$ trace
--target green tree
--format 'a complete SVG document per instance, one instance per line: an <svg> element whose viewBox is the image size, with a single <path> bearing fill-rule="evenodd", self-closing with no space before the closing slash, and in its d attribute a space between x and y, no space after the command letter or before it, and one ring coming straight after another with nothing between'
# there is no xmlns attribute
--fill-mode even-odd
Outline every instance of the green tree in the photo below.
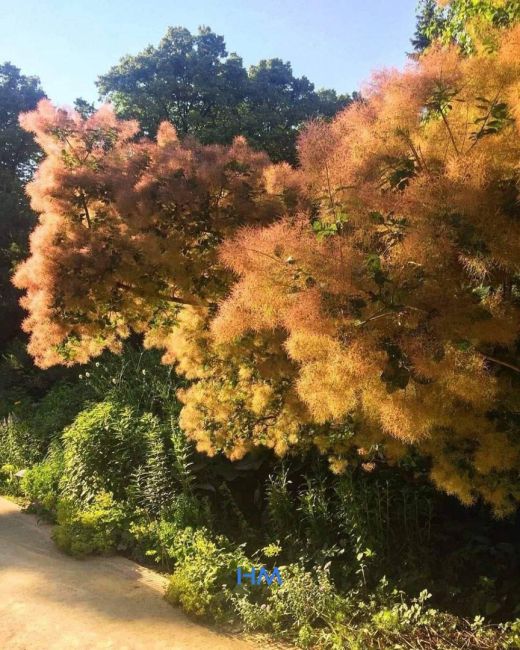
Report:
<svg viewBox="0 0 520 650"><path fill-rule="evenodd" d="M267 152L272 160L296 162L296 138L300 125L314 117L332 117L349 102L350 98L338 97L334 90L315 91L314 86L306 77L295 78L290 63L277 59L261 60L258 65L251 66L248 73L248 94L240 112L243 116L241 134L245 136L252 145Z"/></svg>
<svg viewBox="0 0 520 650"><path fill-rule="evenodd" d="M0 347L10 340L19 328L22 312L18 306L18 293L10 281L10 276L16 263L27 255L28 234L35 223L35 217L29 206L29 202L24 191L24 185L30 178L40 155L39 149L30 134L20 128L18 122L18 114L34 109L38 101L45 96L38 78L22 75L19 69L10 63L0 64L0 312L2 316L2 324L0 336Z"/></svg>
<svg viewBox="0 0 520 650"><path fill-rule="evenodd" d="M290 64L277 59L262 61L248 71L244 68L242 59L236 54L227 52L223 37L203 26L195 36L183 27L170 28L157 47L150 46L137 55L125 57L97 81L101 98L113 102L120 117L137 119L146 135L155 136L159 124L166 119L173 124L181 136L192 135L205 144L214 143L227 144L237 135L245 135L255 147L265 150L274 161L287 160L294 162L296 156L295 145L298 128L308 118L333 115L350 101L347 96L337 96L334 90L316 91L309 79L294 77Z"/></svg>
<svg viewBox="0 0 520 650"><path fill-rule="evenodd" d="M439 39L444 43L457 43L465 53L469 54L474 50L477 42L482 42L486 45L494 45L487 42L489 38L488 28L493 27L506 27L520 20L520 0L452 0L442 3L435 0L420 0L417 16L417 27L412 43L416 51L422 51L431 44L434 39Z"/></svg>
<svg viewBox="0 0 520 650"><path fill-rule="evenodd" d="M440 17L436 0L420 0L417 10L416 19L416 30L414 36L411 41L415 51L420 52L424 50L431 44L433 33L437 33L440 28Z"/></svg>
<svg viewBox="0 0 520 650"><path fill-rule="evenodd" d="M74 109L85 119L86 119L95 113L96 109L94 103L88 101L81 97L79 97L74 100Z"/></svg>

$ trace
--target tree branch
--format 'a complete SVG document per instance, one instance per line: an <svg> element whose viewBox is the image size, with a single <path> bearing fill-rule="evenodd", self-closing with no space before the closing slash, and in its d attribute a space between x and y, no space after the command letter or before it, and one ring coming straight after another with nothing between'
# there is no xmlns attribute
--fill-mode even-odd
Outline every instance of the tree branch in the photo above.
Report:
<svg viewBox="0 0 520 650"><path fill-rule="evenodd" d="M80 196L82 204L82 206L84 210L88 228L91 229L92 225L92 223L90 215L86 198L83 192L84 191L80 191Z"/></svg>
<svg viewBox="0 0 520 650"><path fill-rule="evenodd" d="M487 360L502 366L510 369L516 372L520 373L520 367L510 363L485 354L481 352L477 352Z"/></svg>
<svg viewBox="0 0 520 650"><path fill-rule="evenodd" d="M177 304L182 305L189 305L194 306L198 304L195 300L187 299L180 298L176 296L168 296L168 300ZM116 284L118 288L119 288L139 294L135 287L132 286L120 281L119 280Z"/></svg>
<svg viewBox="0 0 520 650"><path fill-rule="evenodd" d="M460 155L459 149L458 148L452 131L450 127L447 119L442 108L440 108L440 112L441 116L449 134L451 141L458 156L459 155Z"/></svg>

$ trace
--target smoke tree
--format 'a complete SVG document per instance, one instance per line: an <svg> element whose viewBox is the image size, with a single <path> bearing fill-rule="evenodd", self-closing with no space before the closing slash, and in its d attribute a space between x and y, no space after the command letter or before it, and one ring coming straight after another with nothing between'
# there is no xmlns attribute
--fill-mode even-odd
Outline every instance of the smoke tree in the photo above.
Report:
<svg viewBox="0 0 520 650"><path fill-rule="evenodd" d="M43 214L31 241L31 257L17 272L15 283L25 290L32 352L40 364L84 362L105 348L116 350L131 331L142 332L146 345L165 349L164 362L174 362L191 383L180 395L184 405L180 423L201 450L239 458L259 444L273 448L278 455L315 445L328 456L334 472L360 460L368 471L380 462L398 462L411 448L429 460L433 482L468 505L481 495L500 514L512 510L520 499L519 384L520 366L518 358L520 230L518 194L520 149L520 27L496 35L496 48L466 58L456 47L432 47L404 70L376 73L358 100L329 123L310 123L298 145L301 167L274 166L239 139L229 148L178 140L172 127L162 124L156 142L135 139L136 123L118 121L107 107L87 120L44 104L21 120L24 127L34 132L47 157L29 188L34 208Z"/></svg>
<svg viewBox="0 0 520 650"><path fill-rule="evenodd" d="M215 268L216 245L242 222L266 223L282 211L281 200L262 191L263 171L269 164L266 155L251 151L243 139L237 138L231 147L203 146L188 140L180 143L172 126L164 122L155 141L133 139L139 128L135 122L118 120L107 105L86 120L74 111L55 110L47 100L40 102L38 110L21 117L23 127L34 132L46 156L28 190L34 209L41 213L40 222L31 237L31 256L16 272L15 283L27 291L23 303L30 314L23 327L32 334L29 349L42 368L63 361L70 363L82 362L106 349L116 351L131 331L150 333L171 327L180 305L200 303L219 293L227 272Z"/></svg>

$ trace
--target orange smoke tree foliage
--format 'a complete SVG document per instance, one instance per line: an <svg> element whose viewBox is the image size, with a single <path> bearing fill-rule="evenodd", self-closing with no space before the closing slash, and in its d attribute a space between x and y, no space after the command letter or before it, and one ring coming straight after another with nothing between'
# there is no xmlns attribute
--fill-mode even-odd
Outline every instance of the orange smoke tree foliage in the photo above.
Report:
<svg viewBox="0 0 520 650"><path fill-rule="evenodd" d="M31 257L17 272L15 282L26 291L31 350L40 365L82 362L108 348L116 351L131 331L143 332L146 345L164 348L164 362L173 363L192 383L179 394L184 404L180 423L202 451L239 458L257 445L267 445L280 455L316 444L337 473L360 458L367 471L381 461L396 462L411 449L430 459L432 481L467 504L482 496L500 514L512 510L520 499L519 364L518 360L520 235L519 193L520 127L520 28L505 33L495 50L466 58L453 48L432 48L402 72L384 71L374 76L363 96L330 123L311 123L300 140L300 169L271 165L239 139L230 149L178 142L170 126L161 127L157 142L135 141L136 124L116 121L107 107L85 122L76 115L53 110L46 102L21 122L34 133L48 156L29 189L34 206L43 215L31 241Z"/></svg>
<svg viewBox="0 0 520 650"><path fill-rule="evenodd" d="M314 443L330 457L332 469L338 472L360 455L369 471L379 459L397 460L412 446L431 461L431 477L438 486L469 504L480 494L501 514L513 509L520 498L519 364L518 360L520 243L519 181L520 141L520 28L507 33L497 51L464 58L455 48L433 49L402 72L386 71L375 75L362 100L349 107L330 124L310 124L300 142L301 170L292 174L281 168L278 175L287 188L299 181L302 193L314 201L315 212L286 218L265 228L246 228L221 246L221 260L239 278L211 325L211 338L195 349L210 351L207 365L194 363L190 373L199 380L184 392L183 426L205 449L228 449L238 456L255 444L268 444L281 454L291 447ZM223 355L246 340L255 341L261 358L242 359L235 367ZM275 363L263 356L267 341L273 350Z"/></svg>
<svg viewBox="0 0 520 650"><path fill-rule="evenodd" d="M151 337L171 326L181 305L199 304L221 294L228 272L216 268L216 245L243 223L267 224L283 212L280 199L265 192L263 174L269 163L266 155L252 151L240 137L230 146L202 146L188 139L180 143L171 124L162 123L156 141L135 138L138 128L137 122L118 120L107 105L86 120L74 111L57 110L45 99L35 111L21 116L22 127L34 133L46 156L28 187L32 207L40 214L39 224L31 236L31 257L18 268L13 282L26 291L22 304L30 312L23 328L30 333L29 350L42 368L58 363L82 363L106 349L118 352L131 331L148 333Z"/></svg>

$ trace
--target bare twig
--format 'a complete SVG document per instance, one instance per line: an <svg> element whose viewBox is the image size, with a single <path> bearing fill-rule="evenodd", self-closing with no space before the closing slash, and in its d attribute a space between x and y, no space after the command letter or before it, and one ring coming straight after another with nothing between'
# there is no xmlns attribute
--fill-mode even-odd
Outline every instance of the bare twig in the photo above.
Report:
<svg viewBox="0 0 520 650"><path fill-rule="evenodd" d="M502 366L510 369L516 372L520 373L520 367L517 366L508 362L498 359L495 357L490 356L481 352L477 352L487 360Z"/></svg>

